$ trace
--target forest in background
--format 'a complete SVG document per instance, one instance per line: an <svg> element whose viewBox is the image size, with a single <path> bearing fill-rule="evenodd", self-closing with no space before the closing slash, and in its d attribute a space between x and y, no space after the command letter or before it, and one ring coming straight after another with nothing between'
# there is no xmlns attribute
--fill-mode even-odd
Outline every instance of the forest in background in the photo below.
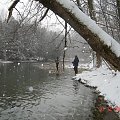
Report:
<svg viewBox="0 0 120 120"><path fill-rule="evenodd" d="M41 28L40 26L36 26L33 24L26 24L19 25L19 22L12 17L11 17L10 21L7 25L6 22L2 22L2 20L0 20L0 59L7 60L13 60L11 61L22 60L42 60L44 59L45 61L49 59L54 59L58 56L60 56L63 48L62 41L63 38L64 40L64 36L63 35L59 35L59 37L57 32L50 31L45 28Z"/></svg>
<svg viewBox="0 0 120 120"><path fill-rule="evenodd" d="M78 3L79 8L85 13L89 16L105 31L110 35L116 40L120 43L120 0L73 0L77 5Z"/></svg>
<svg viewBox="0 0 120 120"><path fill-rule="evenodd" d="M15 20L15 18L13 17L11 17L9 23L6 24L6 21L2 21L2 18L0 21L0 59L4 60L15 61L22 61L31 60L42 61L55 60L57 56L58 57L62 57L60 58L62 59L64 51L64 40L65 42L64 30L62 31L52 31L42 26L42 27L39 25L35 25L35 23L25 23L19 24L19 21ZM75 55L77 55L82 59L88 57L87 61L89 60L91 52L89 46L82 37L74 31L71 27L68 33L67 42L66 59L69 59L74 58Z"/></svg>

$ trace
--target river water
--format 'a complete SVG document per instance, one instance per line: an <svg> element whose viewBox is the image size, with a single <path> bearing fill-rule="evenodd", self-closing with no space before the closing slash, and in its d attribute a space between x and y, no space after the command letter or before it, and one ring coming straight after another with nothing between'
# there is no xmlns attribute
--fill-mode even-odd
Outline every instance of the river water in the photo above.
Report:
<svg viewBox="0 0 120 120"><path fill-rule="evenodd" d="M71 80L74 75L73 70L69 69L65 69L65 72L58 75L50 73L49 70L42 69L39 67L41 63L12 63L10 64L0 64L0 120L92 120L92 112L91 110L94 105L95 98L95 94L92 92L95 90L86 87L77 81Z"/></svg>

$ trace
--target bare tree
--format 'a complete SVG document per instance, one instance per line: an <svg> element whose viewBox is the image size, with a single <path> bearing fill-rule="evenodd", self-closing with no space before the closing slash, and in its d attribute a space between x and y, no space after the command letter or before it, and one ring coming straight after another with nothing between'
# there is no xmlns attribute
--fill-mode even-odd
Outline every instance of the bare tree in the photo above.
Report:
<svg viewBox="0 0 120 120"><path fill-rule="evenodd" d="M119 27L119 18L116 0L96 0L96 7L95 9L97 10L95 10L97 18L97 24L99 24L99 26L100 26L109 34L119 42L119 35L120 37L119 32L120 34L119 30L120 32Z"/></svg>
<svg viewBox="0 0 120 120"><path fill-rule="evenodd" d="M96 19L95 12L93 4L93 0L88 0L88 6L89 12L91 19L93 19L94 21L98 21ZM99 53L96 53L96 67L99 68L101 66L102 62L101 55L100 57ZM95 58L94 57L94 51L93 54L93 62ZM94 64L95 64L95 63L94 62Z"/></svg>
<svg viewBox="0 0 120 120"><path fill-rule="evenodd" d="M63 59L63 71L64 69L64 63L66 50L65 49L67 46L67 22L65 22L65 41L63 42L65 42L64 46Z"/></svg>

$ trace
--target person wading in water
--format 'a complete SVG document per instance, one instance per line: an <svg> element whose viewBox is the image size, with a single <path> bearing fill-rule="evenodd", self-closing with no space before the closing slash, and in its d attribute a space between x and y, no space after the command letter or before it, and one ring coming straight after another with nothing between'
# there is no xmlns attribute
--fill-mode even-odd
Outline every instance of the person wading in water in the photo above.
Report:
<svg viewBox="0 0 120 120"><path fill-rule="evenodd" d="M59 65L59 58L57 56L57 59L55 61L56 65L56 69L58 73Z"/></svg>
<svg viewBox="0 0 120 120"><path fill-rule="evenodd" d="M78 55L76 55L73 62L72 62L74 67L75 75L78 74L78 66L79 60L77 56Z"/></svg>

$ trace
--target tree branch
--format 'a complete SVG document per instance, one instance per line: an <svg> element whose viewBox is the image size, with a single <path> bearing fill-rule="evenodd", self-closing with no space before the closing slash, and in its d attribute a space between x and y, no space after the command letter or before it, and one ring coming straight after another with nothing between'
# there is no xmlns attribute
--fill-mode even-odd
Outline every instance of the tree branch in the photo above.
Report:
<svg viewBox="0 0 120 120"><path fill-rule="evenodd" d="M20 0L15 0L9 8L9 10L8 8L9 14L7 20L7 24L9 20L12 15L13 8L15 8L15 7Z"/></svg>

